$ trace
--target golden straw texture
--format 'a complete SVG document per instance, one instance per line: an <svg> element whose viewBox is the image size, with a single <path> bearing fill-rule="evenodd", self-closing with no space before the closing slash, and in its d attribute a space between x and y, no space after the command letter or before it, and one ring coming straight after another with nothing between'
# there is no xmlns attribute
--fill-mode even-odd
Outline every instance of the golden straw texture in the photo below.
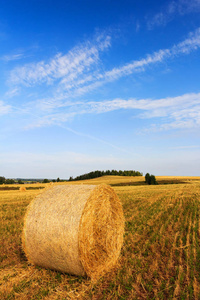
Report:
<svg viewBox="0 0 200 300"><path fill-rule="evenodd" d="M77 275L86 275L94 279L108 271L117 262L123 242L124 224L124 218L121 204L117 196L112 188L106 185L95 186L93 185L58 185L53 186L36 197L29 205L25 218L22 238L23 248L30 262L37 265Z"/></svg>
<svg viewBox="0 0 200 300"><path fill-rule="evenodd" d="M22 186L20 188L21 193L22 192L26 191L26 187Z"/></svg>
<svg viewBox="0 0 200 300"><path fill-rule="evenodd" d="M120 254L120 251L123 243L124 225L124 219L122 206L115 192L110 186L104 185L99 185L91 193L89 198L85 206L81 219L79 230L79 248L81 261L85 271L90 278L96 278L108 271L114 266Z"/></svg>

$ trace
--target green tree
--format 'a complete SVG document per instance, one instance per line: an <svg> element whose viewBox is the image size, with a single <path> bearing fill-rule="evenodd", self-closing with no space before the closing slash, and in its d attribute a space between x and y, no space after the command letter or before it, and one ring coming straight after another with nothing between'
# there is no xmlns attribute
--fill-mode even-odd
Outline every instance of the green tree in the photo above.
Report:
<svg viewBox="0 0 200 300"><path fill-rule="evenodd" d="M6 181L5 177L1 176L0 177L0 184L1 184L5 183L5 179Z"/></svg>
<svg viewBox="0 0 200 300"><path fill-rule="evenodd" d="M6 179L5 182L7 184L14 184L15 183L14 179Z"/></svg>
<svg viewBox="0 0 200 300"><path fill-rule="evenodd" d="M154 185L158 183L157 182L156 179L154 175L151 175L150 178L150 184Z"/></svg>
<svg viewBox="0 0 200 300"><path fill-rule="evenodd" d="M156 179L154 175L150 175L149 173L146 173L145 178L145 182L150 185L154 185L158 183L157 182Z"/></svg>
<svg viewBox="0 0 200 300"><path fill-rule="evenodd" d="M145 177L145 181L147 184L151 184L149 183L150 181L150 174L148 173L146 173Z"/></svg>
<svg viewBox="0 0 200 300"><path fill-rule="evenodd" d="M18 184L24 184L24 183L20 178L18 181Z"/></svg>
<svg viewBox="0 0 200 300"><path fill-rule="evenodd" d="M49 180L47 179L45 179L41 182L44 183L49 183Z"/></svg>
<svg viewBox="0 0 200 300"><path fill-rule="evenodd" d="M58 182L60 182L60 178L58 176L57 181Z"/></svg>

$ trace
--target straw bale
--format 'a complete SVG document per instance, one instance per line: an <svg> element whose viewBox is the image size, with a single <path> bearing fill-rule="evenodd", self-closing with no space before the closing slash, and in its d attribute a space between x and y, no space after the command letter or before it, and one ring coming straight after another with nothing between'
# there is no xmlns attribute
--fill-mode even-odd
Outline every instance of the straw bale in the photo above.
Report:
<svg viewBox="0 0 200 300"><path fill-rule="evenodd" d="M69 273L75 275L88 276L95 279L111 269L116 263L120 253L123 242L124 226L124 218L122 206L115 192L110 186L104 185L95 186L93 185L53 185L50 189L46 190L30 203L25 216L22 240L23 248L28 259L32 264Z"/></svg>
<svg viewBox="0 0 200 300"><path fill-rule="evenodd" d="M26 191L26 187L22 186L20 188L21 193L22 192Z"/></svg>

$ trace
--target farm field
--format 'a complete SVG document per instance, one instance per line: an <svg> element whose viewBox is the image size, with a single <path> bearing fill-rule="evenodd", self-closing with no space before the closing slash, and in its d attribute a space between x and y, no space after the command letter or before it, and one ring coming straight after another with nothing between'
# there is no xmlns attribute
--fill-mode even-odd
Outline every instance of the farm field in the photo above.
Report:
<svg viewBox="0 0 200 300"><path fill-rule="evenodd" d="M50 184L39 184L25 185L27 190L23 192L16 190L0 190L0 299L95 299L150 299L200 299L200 177L156 177L159 185L149 186L144 183L144 177L107 176L90 180L54 184L98 184L103 183L110 184L115 190L122 202L126 221L125 228L124 243L117 266L95 283L86 278L66 274L33 266L28 263L21 247L21 234L23 226L23 220L27 205L38 193L42 193L44 188L48 188ZM28 190L28 187L36 187Z"/></svg>

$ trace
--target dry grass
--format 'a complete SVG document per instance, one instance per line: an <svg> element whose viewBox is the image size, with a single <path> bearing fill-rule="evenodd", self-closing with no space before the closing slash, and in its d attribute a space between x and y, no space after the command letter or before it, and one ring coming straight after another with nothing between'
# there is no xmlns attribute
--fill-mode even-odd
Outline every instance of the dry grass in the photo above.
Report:
<svg viewBox="0 0 200 300"><path fill-rule="evenodd" d="M118 265L93 285L90 280L80 277L63 274L58 272L30 266L25 258L21 248L21 233L23 225L23 218L28 204L41 190L28 190L23 193L16 191L0 191L0 287L0 299L106 299L196 299L200 299L200 248L199 244L200 232L200 177L181 178L173 179L180 179L186 183L174 184L162 184L155 186L118 186L114 188L122 202L126 221L124 244ZM104 183L117 183L137 180L141 182L142 178L112 177L105 177L83 182L95 184ZM173 178L162 177L162 180L168 180Z"/></svg>

